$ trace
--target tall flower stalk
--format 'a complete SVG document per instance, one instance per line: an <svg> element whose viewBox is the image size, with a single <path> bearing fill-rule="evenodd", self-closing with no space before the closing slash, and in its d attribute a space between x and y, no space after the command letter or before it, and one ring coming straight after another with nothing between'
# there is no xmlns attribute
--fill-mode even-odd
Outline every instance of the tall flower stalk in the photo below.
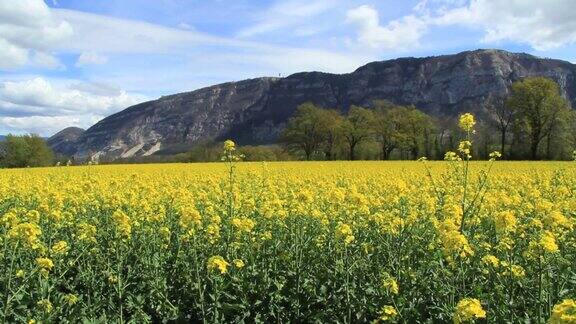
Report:
<svg viewBox="0 0 576 324"><path fill-rule="evenodd" d="M231 140L226 140L223 145L223 157L220 159L226 163L228 171L228 216L233 218L234 210L234 188L235 176L236 162L240 162L244 155L236 155L236 147L235 143Z"/></svg>

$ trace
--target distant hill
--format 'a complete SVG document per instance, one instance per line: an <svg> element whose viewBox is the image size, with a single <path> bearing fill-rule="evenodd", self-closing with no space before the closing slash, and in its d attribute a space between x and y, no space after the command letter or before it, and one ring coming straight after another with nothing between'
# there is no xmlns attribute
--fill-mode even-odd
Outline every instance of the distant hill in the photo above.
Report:
<svg viewBox="0 0 576 324"><path fill-rule="evenodd" d="M56 153L64 155L69 156L73 155L76 151L76 146L79 138L85 131L84 129L76 127L69 127L64 129L47 139L48 144Z"/></svg>
<svg viewBox="0 0 576 324"><path fill-rule="evenodd" d="M489 97L503 97L507 95L511 83L523 77L544 76L552 78L558 82L565 97L576 107L576 65L564 61L540 58L522 53L512 53L500 50L474 50L453 55L419 58L404 58L370 63L349 74L333 74L317 72L302 72L283 78L260 78L222 84L193 91L169 96L136 105L105 118L84 132L75 132L78 137L67 141L62 145L61 141L50 141L56 152L75 155L78 159L146 156L162 151L178 152L184 150L199 142L209 139L233 138L241 144L261 144L274 143L299 104L306 102L311 102L323 107L347 111L351 105L370 106L375 99L385 99L396 104L412 105L434 116L442 118L452 117L464 111L475 112L480 118L487 117L486 105Z"/></svg>

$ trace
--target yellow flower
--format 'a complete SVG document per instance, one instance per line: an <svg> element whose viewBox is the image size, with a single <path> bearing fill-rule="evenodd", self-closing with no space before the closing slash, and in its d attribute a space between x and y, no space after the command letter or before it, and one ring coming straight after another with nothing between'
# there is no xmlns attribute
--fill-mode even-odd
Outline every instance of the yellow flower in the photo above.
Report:
<svg viewBox="0 0 576 324"><path fill-rule="evenodd" d="M355 241L355 236L353 235L349 235L345 237L344 241L345 245L348 245Z"/></svg>
<svg viewBox="0 0 576 324"><path fill-rule="evenodd" d="M217 256L213 256L208 259L207 266L208 270L216 270L220 272L220 274L226 274L230 265L227 261L225 261L223 257L222 257L218 255Z"/></svg>
<svg viewBox="0 0 576 324"><path fill-rule="evenodd" d="M63 296L63 300L70 306L71 306L77 303L78 299L78 297L74 294L67 294Z"/></svg>
<svg viewBox="0 0 576 324"><path fill-rule="evenodd" d="M266 231L261 234L261 238L263 241L270 240L272 239L272 235L271 231Z"/></svg>
<svg viewBox="0 0 576 324"><path fill-rule="evenodd" d="M472 157L471 154L472 143L470 141L466 140L462 141L461 141L458 146L458 150L465 158L469 159Z"/></svg>
<svg viewBox="0 0 576 324"><path fill-rule="evenodd" d="M234 266L239 269L243 268L245 265L244 261L240 259L234 259L233 262Z"/></svg>
<svg viewBox="0 0 576 324"><path fill-rule="evenodd" d="M235 143L231 140L226 140L223 145L223 148L225 152L233 152L235 149Z"/></svg>
<svg viewBox="0 0 576 324"><path fill-rule="evenodd" d="M388 321L393 319L398 315L397 311L393 306L389 305L384 305L386 306L383 306L380 312L380 316L379 319L383 321Z"/></svg>
<svg viewBox="0 0 576 324"><path fill-rule="evenodd" d="M494 151L489 154L489 158L492 162L493 161L503 156L502 155L499 151Z"/></svg>
<svg viewBox="0 0 576 324"><path fill-rule="evenodd" d="M190 206L186 206L181 209L180 214L181 214L179 223L181 227L188 229L189 228L197 227L201 225L202 218L200 213L194 208Z"/></svg>
<svg viewBox="0 0 576 324"><path fill-rule="evenodd" d="M256 224L254 221L248 218L233 218L232 220L232 224L238 231L242 232L251 233Z"/></svg>
<svg viewBox="0 0 576 324"><path fill-rule="evenodd" d="M340 223L336 230L337 235L345 237L346 236L351 235L353 234L350 225L342 223Z"/></svg>
<svg viewBox="0 0 576 324"><path fill-rule="evenodd" d="M512 212L510 211L502 211L495 216L494 219L496 230L499 234L504 234L515 230L517 222L516 218Z"/></svg>
<svg viewBox="0 0 576 324"><path fill-rule="evenodd" d="M453 315L453 320L454 324L458 324L467 322L475 319L486 318L486 313L484 309L483 309L479 300L474 298L465 298L458 302Z"/></svg>
<svg viewBox="0 0 576 324"><path fill-rule="evenodd" d="M116 275L110 274L109 273L107 280L108 278L109 283L114 284L118 282L118 277Z"/></svg>
<svg viewBox="0 0 576 324"><path fill-rule="evenodd" d="M523 278L525 275L525 271L521 266L517 265L513 265L510 267L510 271L514 277L519 278Z"/></svg>
<svg viewBox="0 0 576 324"><path fill-rule="evenodd" d="M209 238L210 243L214 244L220 237L220 227L218 224L212 223L213 224L209 224L206 228L206 232Z"/></svg>
<svg viewBox="0 0 576 324"><path fill-rule="evenodd" d="M51 302L47 299L42 299L36 303L45 313L51 313L53 306Z"/></svg>
<svg viewBox="0 0 576 324"><path fill-rule="evenodd" d="M16 225L9 230L7 234L8 238L13 238L23 242L33 249L36 249L40 247L39 237L42 233L41 228L35 223L25 222Z"/></svg>
<svg viewBox="0 0 576 324"><path fill-rule="evenodd" d="M399 292L399 286L395 278L390 276L389 274L385 273L383 283L383 287L390 293L397 295Z"/></svg>
<svg viewBox="0 0 576 324"><path fill-rule="evenodd" d="M53 254L57 255L64 254L69 250L69 247L66 241L59 241L53 245L51 249L53 253Z"/></svg>
<svg viewBox="0 0 576 324"><path fill-rule="evenodd" d="M50 271L53 267L54 265L52 260L48 258L40 257L41 258L36 258L36 262L39 267L46 270Z"/></svg>
<svg viewBox="0 0 576 324"><path fill-rule="evenodd" d="M556 240L553 234L549 231L545 231L542 235L540 242L540 244L544 250L544 251L552 253L558 252L559 250Z"/></svg>
<svg viewBox="0 0 576 324"><path fill-rule="evenodd" d="M95 226L84 222L83 222L79 224L78 223L78 228L77 232L78 238L81 241L93 242L93 243L97 242L95 237L97 230Z"/></svg>
<svg viewBox="0 0 576 324"><path fill-rule="evenodd" d="M474 252L467 239L459 230L459 228L455 221L451 219L447 219L439 224L438 231L442 240L443 252L449 261L455 256L463 258L474 255Z"/></svg>
<svg viewBox="0 0 576 324"><path fill-rule="evenodd" d="M551 316L548 321L549 324L564 324L564 323L568 324L572 323L572 324L576 323L576 301L573 299L565 299L560 303L555 305L552 312Z"/></svg>
<svg viewBox="0 0 576 324"><path fill-rule="evenodd" d="M487 255L482 258L482 262L485 264L493 267L496 268L499 266L500 262L498 258L496 256L492 255Z"/></svg>
<svg viewBox="0 0 576 324"><path fill-rule="evenodd" d="M159 233L163 240L165 244L171 243L170 242L171 232L169 228L165 226L163 226L159 228Z"/></svg>
<svg viewBox="0 0 576 324"><path fill-rule="evenodd" d="M472 130L476 123L473 115L469 113L464 113L466 114L461 115L459 119L459 127L465 131L468 132L472 131Z"/></svg>
<svg viewBox="0 0 576 324"><path fill-rule="evenodd" d="M132 227L130 218L121 210L117 210L113 213L112 217L117 228L118 233L122 236L128 239L131 235Z"/></svg>
<svg viewBox="0 0 576 324"><path fill-rule="evenodd" d="M25 276L25 271L21 269L20 269L16 271L16 277L19 278L24 278Z"/></svg>
<svg viewBox="0 0 576 324"><path fill-rule="evenodd" d="M444 160L447 161L460 161L462 160L455 152L449 151L445 153Z"/></svg>
<svg viewBox="0 0 576 324"><path fill-rule="evenodd" d="M555 232L563 230L572 230L574 226L574 222L569 218L565 216L559 211L551 211L544 219L544 221L547 226L555 231Z"/></svg>

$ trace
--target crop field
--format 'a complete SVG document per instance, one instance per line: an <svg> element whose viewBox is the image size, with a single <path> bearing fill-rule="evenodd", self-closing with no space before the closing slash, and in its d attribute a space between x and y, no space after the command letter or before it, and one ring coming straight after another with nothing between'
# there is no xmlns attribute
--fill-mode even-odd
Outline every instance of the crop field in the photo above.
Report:
<svg viewBox="0 0 576 324"><path fill-rule="evenodd" d="M576 323L576 162L469 162L459 160L436 162L309 162L247 163L230 160L222 163L95 166L0 170L0 322L162 322L375 322L525 322Z"/></svg>

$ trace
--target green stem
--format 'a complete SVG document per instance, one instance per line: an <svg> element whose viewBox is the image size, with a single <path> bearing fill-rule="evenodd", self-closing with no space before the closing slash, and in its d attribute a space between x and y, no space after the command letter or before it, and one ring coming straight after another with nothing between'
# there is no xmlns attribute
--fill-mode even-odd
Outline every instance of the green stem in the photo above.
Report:
<svg viewBox="0 0 576 324"><path fill-rule="evenodd" d="M6 291L6 298L3 317L3 322L6 322L7 313L9 308L9 305L11 300L10 296L11 288L11 282L14 262L15 258L16 250L18 246L17 242L12 251L12 252L9 269L7 273L8 279L7 278ZM5 239L5 241L5 249L6 251L6 246L7 244Z"/></svg>
<svg viewBox="0 0 576 324"><path fill-rule="evenodd" d="M196 237L197 236L193 235L194 251L194 260L196 276L196 281L197 283L200 302L202 317L202 323L206 323L205 303L204 302L204 293L202 283L200 279L200 273L198 263L199 257L198 259L197 246Z"/></svg>

